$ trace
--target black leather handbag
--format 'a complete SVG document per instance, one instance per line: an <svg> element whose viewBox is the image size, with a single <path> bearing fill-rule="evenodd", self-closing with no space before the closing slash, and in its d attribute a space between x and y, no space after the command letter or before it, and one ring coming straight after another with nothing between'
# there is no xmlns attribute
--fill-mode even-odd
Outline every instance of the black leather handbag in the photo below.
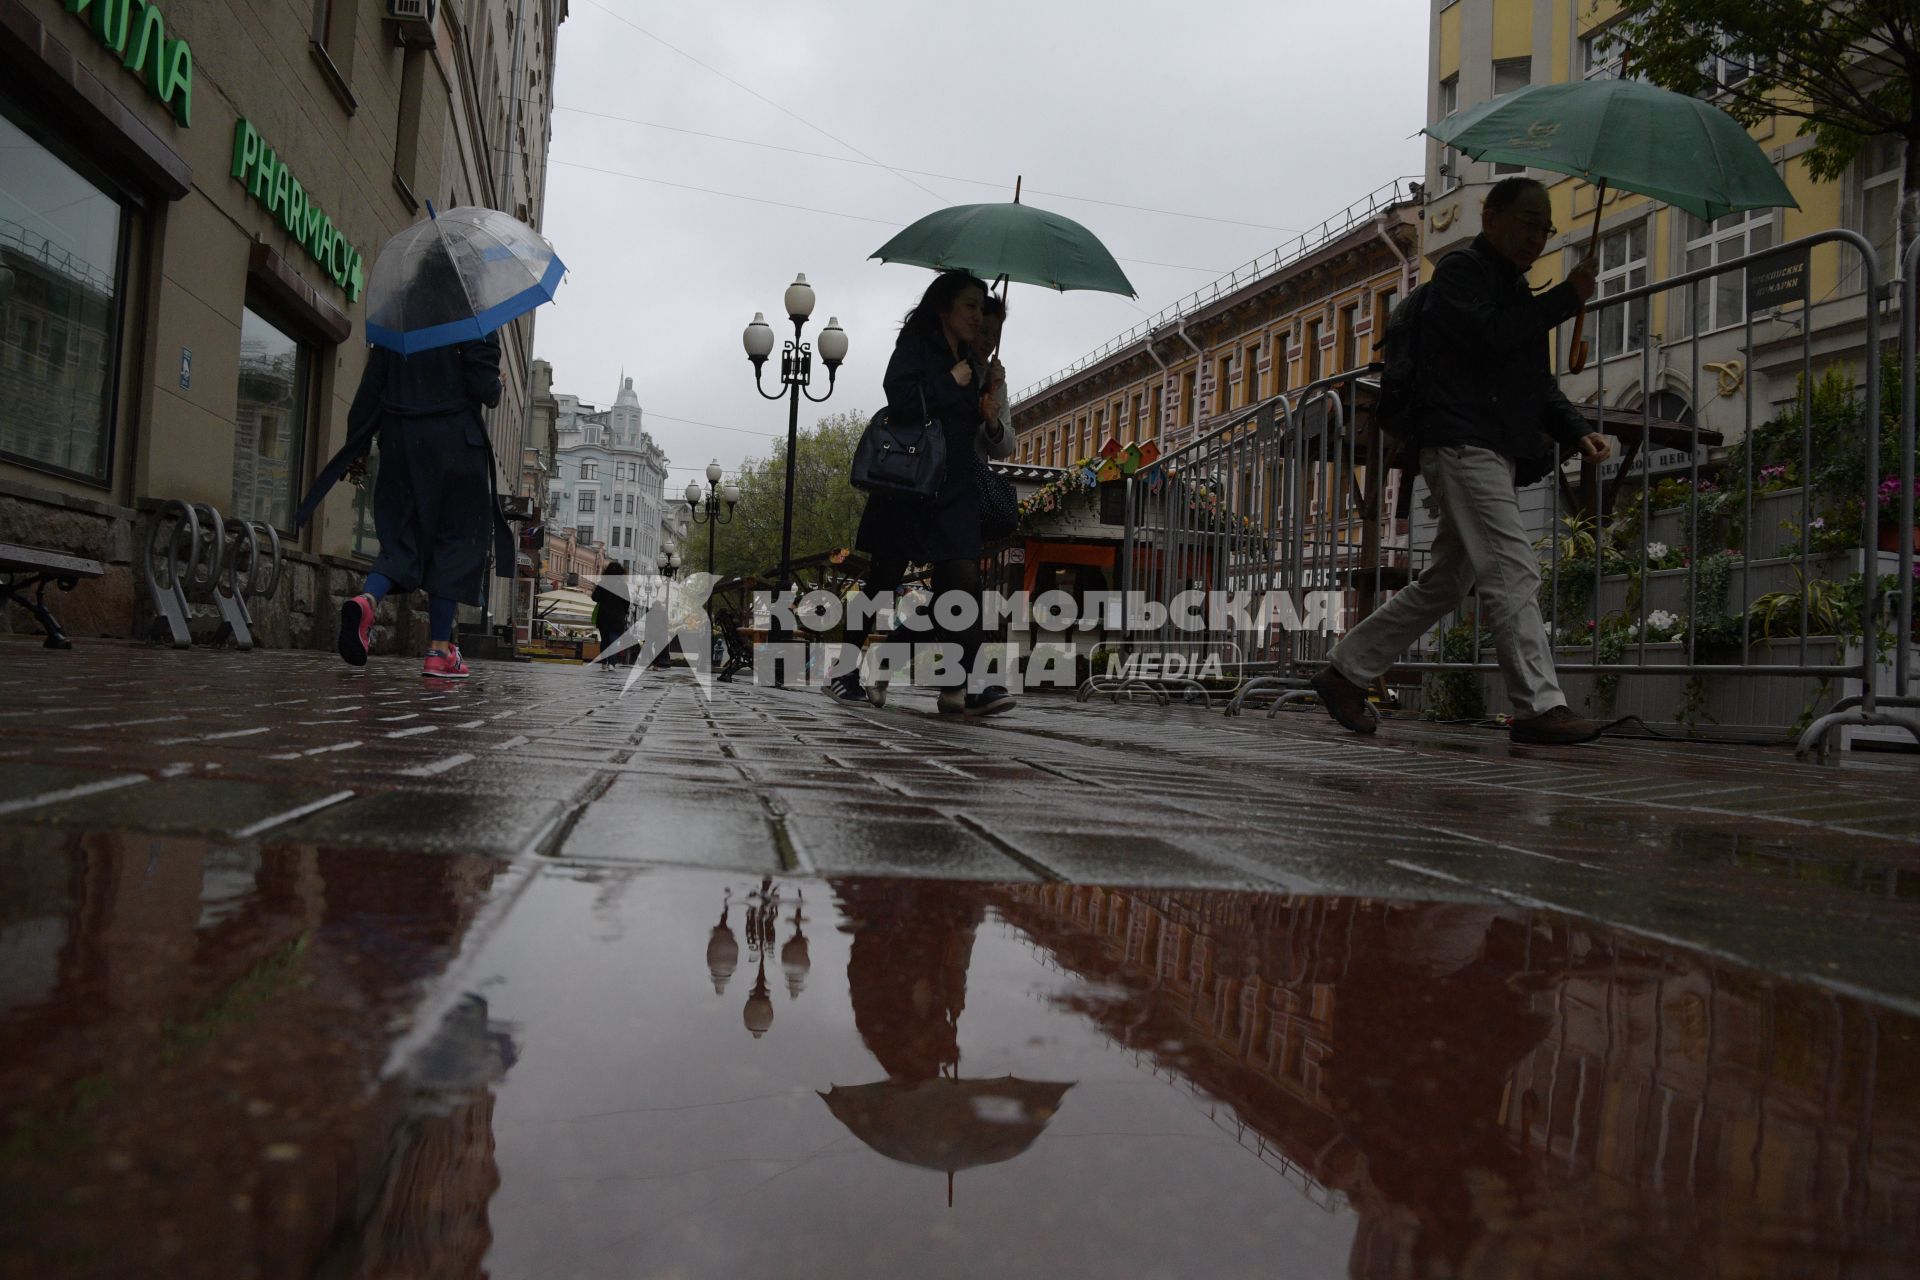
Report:
<svg viewBox="0 0 1920 1280"><path fill-rule="evenodd" d="M927 413L922 392L922 413L917 421L897 419L889 407L882 407L870 420L856 448L851 469L851 485L862 492L901 499L932 500L944 479L948 462L946 428Z"/></svg>
<svg viewBox="0 0 1920 1280"><path fill-rule="evenodd" d="M1010 482L992 470L988 462L975 454L976 480L982 539L988 544L1010 537L1017 530L1019 519L1017 494Z"/></svg>

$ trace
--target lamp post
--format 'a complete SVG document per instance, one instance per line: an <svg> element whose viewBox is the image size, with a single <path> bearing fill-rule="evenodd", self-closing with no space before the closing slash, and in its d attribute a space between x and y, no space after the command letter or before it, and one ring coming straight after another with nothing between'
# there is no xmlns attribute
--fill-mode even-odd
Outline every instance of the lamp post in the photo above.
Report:
<svg viewBox="0 0 1920 1280"><path fill-rule="evenodd" d="M665 600L663 607L666 635L654 663L663 668L670 665L673 642L672 628L671 586L674 575L681 562L675 551L669 547L660 552L656 558L661 574L666 581Z"/></svg>
<svg viewBox="0 0 1920 1280"><path fill-rule="evenodd" d="M708 493L702 496L698 481L690 481L684 493L684 498L689 508L690 517L696 524L705 523L709 530L709 545L707 561L707 573L713 574L715 559L715 525L730 523L741 494L738 486L731 482L721 485L722 469L715 459L710 462L705 472L708 485Z"/></svg>
<svg viewBox="0 0 1920 1280"><path fill-rule="evenodd" d="M761 311L743 332L743 346L755 370L756 388L767 400L790 399L780 563L776 595L791 588L791 549L797 440L798 407L801 396L819 404L831 397L839 365L844 361L848 348L847 335L833 316L818 338L819 351L829 374L828 391L820 397L811 396L812 352L801 336L815 304L815 295L802 272L785 291L782 302L794 327L794 338L784 344L780 370L781 390L770 394L761 384L762 371L774 348L775 336ZM784 639L784 631L776 618L770 630L770 639Z"/></svg>

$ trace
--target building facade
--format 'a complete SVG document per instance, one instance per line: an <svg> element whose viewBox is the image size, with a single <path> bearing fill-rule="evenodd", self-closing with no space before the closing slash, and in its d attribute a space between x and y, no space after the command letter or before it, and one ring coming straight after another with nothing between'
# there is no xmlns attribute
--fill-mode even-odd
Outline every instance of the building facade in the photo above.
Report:
<svg viewBox="0 0 1920 1280"><path fill-rule="evenodd" d="M624 377L612 407L601 411L569 394L556 394L557 466L548 490L549 528L572 528L576 543L601 545L608 559L651 573L656 566L670 525L665 496L667 458L643 428L643 413L630 377Z"/></svg>
<svg viewBox="0 0 1920 1280"><path fill-rule="evenodd" d="M1814 248L1808 266L1808 306L1773 307L1757 312L1748 349L1746 290L1736 274L1687 292L1679 289L1599 312L1588 337L1594 357L1582 373L1563 375L1563 386L1574 400L1636 409L1651 395L1658 416L1719 431L1729 444L1745 431L1747 382L1759 417L1794 400L1805 354L1817 368L1836 360L1857 365L1862 355L1869 298L1858 252L1831 243ZM1753 210L1706 223L1683 210L1633 194L1608 190L1599 215L1600 299L1829 229L1860 231L1875 247L1882 282L1893 272L1904 143L1896 137L1875 141L1841 180L1815 183L1806 166L1812 139L1797 136L1798 120L1776 116L1749 130L1776 166L1800 208ZM1608 44L1619 10L1614 0L1431 0L1429 119L1435 121L1522 86L1619 76L1621 52ZM1481 202L1493 181L1523 172L1548 184L1558 233L1533 273L1536 285L1564 277L1585 251L1594 228L1596 187L1554 172L1476 162L1428 140L1423 269L1479 233ZM1691 465L1691 457L1678 451L1664 460L1669 470ZM1570 332L1562 332L1558 351L1564 368ZM1721 78L1736 81L1741 67L1721 66Z"/></svg>
<svg viewBox="0 0 1920 1280"><path fill-rule="evenodd" d="M1407 184L1395 183L1371 194L1321 226L1158 314L1070 367L1021 392L1015 402L1016 460L1034 465L1070 466L1095 454L1106 442L1157 441L1164 451L1190 443L1232 413L1316 380L1370 363L1387 314L1412 286L1419 240L1418 207Z"/></svg>
<svg viewBox="0 0 1920 1280"><path fill-rule="evenodd" d="M329 644L337 598L378 551L366 489L340 485L305 529L291 519L319 465L345 442L347 412L365 362L363 287L385 239L436 207L477 204L502 208L538 227L542 213L554 48L566 0L445 0L417 19L393 20L380 0L302 0L235 13L182 0L0 0L0 539L102 560L108 573L61 600L61 618L75 635L136 636L152 615L133 555L151 504L177 498L275 527L289 560L276 594L250 605L267 644ZM502 331L504 400L488 417L503 494L517 491L528 412L532 317ZM504 620L508 589L501 581L482 616Z"/></svg>

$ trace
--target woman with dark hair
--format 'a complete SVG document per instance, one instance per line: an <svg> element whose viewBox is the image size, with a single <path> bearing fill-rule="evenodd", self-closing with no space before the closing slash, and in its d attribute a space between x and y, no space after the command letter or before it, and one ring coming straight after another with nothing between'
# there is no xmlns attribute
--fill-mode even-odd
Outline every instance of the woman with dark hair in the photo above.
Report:
<svg viewBox="0 0 1920 1280"><path fill-rule="evenodd" d="M974 362L981 351L982 320L987 298L986 286L971 274L956 271L939 274L905 320L883 379L889 413L903 420L934 419L944 428L948 463L942 481L931 500L914 502L870 495L854 544L869 556L871 566L862 591L869 600L896 591L910 562L930 564L935 601L970 595L974 604L972 624L944 633L958 647L962 673L958 682L940 690L937 707L942 714L991 714L1011 709L1015 700L1000 686L967 693L967 678L982 641L978 615L982 545L974 450L982 425L983 379ZM857 669L832 681L828 692L839 700L884 705L884 683L867 690ZM846 641L858 654L869 631L865 619L847 626Z"/></svg>

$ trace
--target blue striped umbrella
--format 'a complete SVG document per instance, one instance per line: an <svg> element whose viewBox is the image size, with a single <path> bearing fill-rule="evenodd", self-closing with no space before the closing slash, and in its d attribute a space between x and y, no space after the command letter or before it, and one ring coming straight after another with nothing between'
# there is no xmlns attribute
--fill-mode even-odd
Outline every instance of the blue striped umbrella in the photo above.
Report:
<svg viewBox="0 0 1920 1280"><path fill-rule="evenodd" d="M468 205L436 213L429 203L429 218L398 233L385 244L375 263L367 290L366 336L370 342L405 355L481 338L554 297L566 268L544 236L503 212Z"/></svg>

